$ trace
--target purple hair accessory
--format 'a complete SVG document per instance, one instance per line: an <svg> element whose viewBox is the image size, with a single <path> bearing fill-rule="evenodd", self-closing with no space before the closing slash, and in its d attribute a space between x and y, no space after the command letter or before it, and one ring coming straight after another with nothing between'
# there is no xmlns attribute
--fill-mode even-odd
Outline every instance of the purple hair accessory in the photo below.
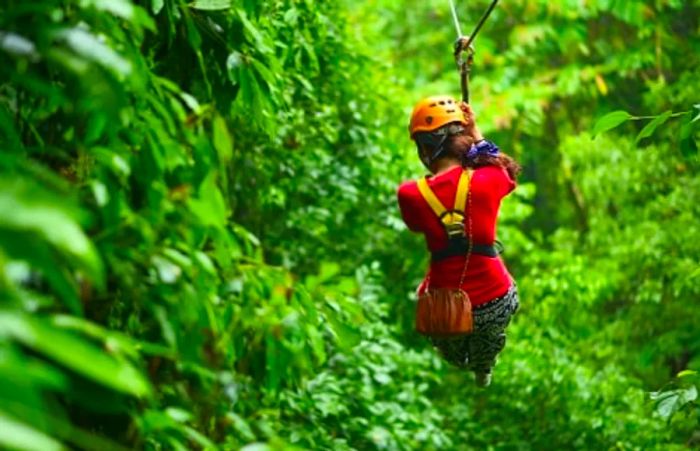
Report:
<svg viewBox="0 0 700 451"><path fill-rule="evenodd" d="M473 144L469 151L467 152L466 157L469 159L477 157L478 155L482 155L497 156L500 152L500 148L495 144L491 141L487 140L482 140L477 143Z"/></svg>

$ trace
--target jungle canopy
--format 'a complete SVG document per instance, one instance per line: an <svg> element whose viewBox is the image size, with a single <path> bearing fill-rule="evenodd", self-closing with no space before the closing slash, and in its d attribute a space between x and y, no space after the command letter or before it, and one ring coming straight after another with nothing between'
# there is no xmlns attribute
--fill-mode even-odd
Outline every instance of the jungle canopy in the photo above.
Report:
<svg viewBox="0 0 700 451"><path fill-rule="evenodd" d="M455 33L447 1L203 0L6 0L0 10L0 448L24 450L94 449L399 450L683 449L700 444L700 409L697 403L700 363L700 184L697 140L700 121L700 0L502 1L477 39L471 100L483 132L525 167L518 188L504 203L499 230L522 302L489 390L478 390L469 375L448 367L413 329L416 287L429 257L420 238L404 229L395 202L398 183L424 174L406 130L411 105L426 95L460 92L452 51ZM456 1L464 31L473 27L489 1Z"/></svg>

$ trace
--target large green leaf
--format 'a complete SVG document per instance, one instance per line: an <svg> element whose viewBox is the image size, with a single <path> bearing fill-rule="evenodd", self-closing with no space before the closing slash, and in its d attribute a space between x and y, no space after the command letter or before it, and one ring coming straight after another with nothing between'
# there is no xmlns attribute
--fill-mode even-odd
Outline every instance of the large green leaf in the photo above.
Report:
<svg viewBox="0 0 700 451"><path fill-rule="evenodd" d="M57 33L57 38L63 42L78 55L86 60L99 65L111 71L117 75L123 77L129 76L133 71L132 63L117 52L93 34L81 28L72 28L62 30ZM78 68L81 66L72 66Z"/></svg>
<svg viewBox="0 0 700 451"><path fill-rule="evenodd" d="M231 8L232 4L232 0L195 0L188 5L194 9L205 10L209 11L224 10Z"/></svg>
<svg viewBox="0 0 700 451"><path fill-rule="evenodd" d="M628 112L620 110L607 114L599 119L595 124L593 130L593 135L596 136L602 133L613 129L632 119L632 116Z"/></svg>
<svg viewBox="0 0 700 451"><path fill-rule="evenodd" d="M130 0L80 0L80 5L83 7L93 7L99 10L108 12L127 20L131 20L134 15L134 6Z"/></svg>
<svg viewBox="0 0 700 451"><path fill-rule="evenodd" d="M682 409L687 405L697 400L698 398L698 389L694 386L689 386L691 387L651 393L651 399L656 402L656 411L664 420L668 420L676 413Z"/></svg>
<svg viewBox="0 0 700 451"><path fill-rule="evenodd" d="M16 312L0 311L0 336L15 340L32 349L43 354L64 366L105 386L121 392L139 397L149 396L151 392L150 385L143 375L125 358L119 354L117 350L100 349L92 343L89 339L60 329L45 320L33 318Z"/></svg>
<svg viewBox="0 0 700 451"><path fill-rule="evenodd" d="M198 218L203 224L222 227L226 224L227 214L227 207L221 191L217 185L215 175L212 171L201 184L197 198L190 199L189 204L189 208Z"/></svg>
<svg viewBox="0 0 700 451"><path fill-rule="evenodd" d="M57 258L57 254L50 244L41 239L37 239L35 234L13 230L6 230L0 227L0 248L9 259L27 264L31 270L38 272L48 284L56 295L73 314L82 314L83 308L78 295L78 284L75 277L70 268L61 258ZM19 285L23 280L14 280Z"/></svg>
<svg viewBox="0 0 700 451"><path fill-rule="evenodd" d="M217 151L221 165L225 168L231 161L233 149L233 141L225 121L222 117L217 115L214 119L212 124L213 132L213 143Z"/></svg>
<svg viewBox="0 0 700 451"><path fill-rule="evenodd" d="M636 142L638 143L642 140L653 135L657 128L667 122L670 117L672 116L672 112L669 110L656 117L645 126L636 138Z"/></svg>
<svg viewBox="0 0 700 451"><path fill-rule="evenodd" d="M28 451L58 451L68 449L59 442L53 438L27 424L21 422L6 415L0 409L0 445L6 449Z"/></svg>
<svg viewBox="0 0 700 451"><path fill-rule="evenodd" d="M69 203L57 196L50 194L35 186L30 186L28 182L21 179L13 180L0 180L0 228L6 235L15 233L18 240L26 238L28 234L35 240L41 240L48 243L58 252L76 261L81 269L99 285L103 284L103 271L101 261L93 244L83 231L75 219L76 213Z"/></svg>

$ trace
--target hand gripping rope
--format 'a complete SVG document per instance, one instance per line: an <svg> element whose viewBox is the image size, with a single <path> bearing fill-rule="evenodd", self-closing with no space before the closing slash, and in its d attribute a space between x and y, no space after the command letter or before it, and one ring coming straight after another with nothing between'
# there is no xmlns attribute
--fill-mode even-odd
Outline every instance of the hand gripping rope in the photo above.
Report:
<svg viewBox="0 0 700 451"><path fill-rule="evenodd" d="M469 76L473 62L475 51L472 44L481 29L497 5L499 0L493 0L488 8L469 37L463 37L454 3L454 0L449 0L454 23L458 37L455 43L454 57L460 73L460 77L462 94L462 100L468 104L470 100L469 85ZM463 56L466 52L466 58Z"/></svg>

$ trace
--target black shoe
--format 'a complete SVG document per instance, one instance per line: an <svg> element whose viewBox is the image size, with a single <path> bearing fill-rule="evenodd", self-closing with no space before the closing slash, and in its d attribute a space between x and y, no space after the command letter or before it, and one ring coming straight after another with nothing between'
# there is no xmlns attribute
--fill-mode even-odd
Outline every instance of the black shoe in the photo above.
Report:
<svg viewBox="0 0 700 451"><path fill-rule="evenodd" d="M477 385L478 386L484 388L488 387L491 383L492 379L492 375L490 371L486 371L488 372L475 372L475 381Z"/></svg>

